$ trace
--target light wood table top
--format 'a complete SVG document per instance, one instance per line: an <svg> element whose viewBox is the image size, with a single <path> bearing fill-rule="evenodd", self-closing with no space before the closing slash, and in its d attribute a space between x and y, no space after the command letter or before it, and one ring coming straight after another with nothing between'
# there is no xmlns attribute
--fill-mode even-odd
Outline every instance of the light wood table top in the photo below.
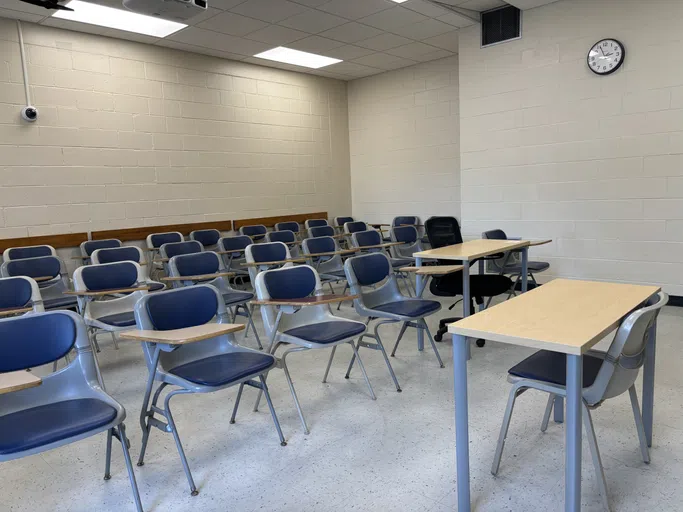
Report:
<svg viewBox="0 0 683 512"><path fill-rule="evenodd" d="M241 266L247 267L251 267L264 266L281 264L290 263L301 263L306 261L305 258L297 258L293 259L288 259L276 261L259 262L247 263L242 263Z"/></svg>
<svg viewBox="0 0 683 512"><path fill-rule="evenodd" d="M412 272L418 275L425 275L429 276L438 275L444 275L457 272L463 270L463 265L433 265L431 266L426 266L416 267L412 266L408 267L402 267L399 269L403 272Z"/></svg>
<svg viewBox="0 0 683 512"><path fill-rule="evenodd" d="M236 275L234 272L219 272L217 273L200 275L178 276L169 276L160 278L163 281L197 281L213 279L219 277L228 277Z"/></svg>
<svg viewBox="0 0 683 512"><path fill-rule="evenodd" d="M390 242L386 243L378 244L376 245L362 246L357 249L361 250L368 249L385 248L388 248L401 245L404 245L405 242Z"/></svg>
<svg viewBox="0 0 683 512"><path fill-rule="evenodd" d="M4 394L22 390L25 389L36 387L42 384L42 379L31 373L26 371L16 371L7 373L0 374L0 394Z"/></svg>
<svg viewBox="0 0 683 512"><path fill-rule="evenodd" d="M355 253L360 250L354 247L353 249L337 251L318 253L305 254L303 257L308 258L339 255L351 254Z"/></svg>
<svg viewBox="0 0 683 512"><path fill-rule="evenodd" d="M498 240L481 239L477 240L467 241L463 243L414 253L413 257L436 259L468 261L498 253L528 247L531 243L527 240Z"/></svg>
<svg viewBox="0 0 683 512"><path fill-rule="evenodd" d="M574 355L581 355L597 343L620 323L621 319L650 297L660 291L661 287L578 280L556 279L533 290L449 325L449 333L539 349L544 349Z"/></svg>
<svg viewBox="0 0 683 512"><path fill-rule="evenodd" d="M550 239L544 239L542 240L530 240L529 246L531 247L536 246L544 245L552 242L554 240Z"/></svg>
<svg viewBox="0 0 683 512"><path fill-rule="evenodd" d="M59 276L41 276L37 277L32 277L33 280L37 282L44 282L52 280L57 278Z"/></svg>
<svg viewBox="0 0 683 512"><path fill-rule="evenodd" d="M217 254L233 254L244 253L246 249L233 249L235 250L217 251L213 251Z"/></svg>
<svg viewBox="0 0 683 512"><path fill-rule="evenodd" d="M0 309L0 317L10 316L13 315L25 313L29 312L33 310L32 307L25 307L21 308L10 308Z"/></svg>
<svg viewBox="0 0 683 512"><path fill-rule="evenodd" d="M282 300L260 300L252 301L253 304L262 305L285 306L297 306L301 307L335 303L349 301L359 298L359 295L334 295L328 294L294 299Z"/></svg>
<svg viewBox="0 0 683 512"><path fill-rule="evenodd" d="M111 295L125 293L131 293L137 291L149 290L151 288L148 286L138 286L140 287L135 287L112 289L92 291L83 290L73 291L67 291L63 292L64 295L83 296L87 297L91 297Z"/></svg>
<svg viewBox="0 0 683 512"><path fill-rule="evenodd" d="M179 329L162 331L152 330L133 330L120 333L120 337L127 340L147 342L153 342L174 345L182 345L204 340L226 334L237 332L245 329L245 325L241 324L224 324L210 323L197 326Z"/></svg>

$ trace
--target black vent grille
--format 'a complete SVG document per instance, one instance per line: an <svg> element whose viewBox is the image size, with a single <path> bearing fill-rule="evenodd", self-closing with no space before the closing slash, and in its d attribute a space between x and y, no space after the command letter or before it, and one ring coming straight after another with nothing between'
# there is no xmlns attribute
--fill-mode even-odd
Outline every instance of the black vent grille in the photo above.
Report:
<svg viewBox="0 0 683 512"><path fill-rule="evenodd" d="M482 37L482 46L486 46L521 37L521 10L513 6L507 6L501 8L485 12L481 14Z"/></svg>

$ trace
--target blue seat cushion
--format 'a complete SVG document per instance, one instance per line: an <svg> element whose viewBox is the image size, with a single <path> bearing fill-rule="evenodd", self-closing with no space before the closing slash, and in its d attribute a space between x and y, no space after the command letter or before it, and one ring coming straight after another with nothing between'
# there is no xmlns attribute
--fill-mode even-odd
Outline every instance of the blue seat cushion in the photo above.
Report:
<svg viewBox="0 0 683 512"><path fill-rule="evenodd" d="M231 304L245 302L253 299L254 296L253 293L247 292L236 291L232 292L226 293L222 295L226 305Z"/></svg>
<svg viewBox="0 0 683 512"><path fill-rule="evenodd" d="M322 344L333 343L343 339L355 337L355 336L364 332L365 328L364 324L348 321L338 320L340 321L330 321L307 325L291 329L283 333L306 341Z"/></svg>
<svg viewBox="0 0 683 512"><path fill-rule="evenodd" d="M97 318L97 320L103 323L116 327L122 327L135 326L136 324L134 314L131 310L131 312L126 312L109 315Z"/></svg>
<svg viewBox="0 0 683 512"><path fill-rule="evenodd" d="M519 377L551 383L563 386L566 386L566 356L565 354L541 350L528 357L510 369L509 374ZM603 360L594 356L583 355L583 387L588 387L593 384L602 365Z"/></svg>
<svg viewBox="0 0 683 512"><path fill-rule="evenodd" d="M60 297L43 300L43 305L46 310L50 309L54 309L73 308L77 307L77 298L69 296Z"/></svg>
<svg viewBox="0 0 683 512"><path fill-rule="evenodd" d="M419 318L437 311L441 306L439 302L430 300L409 299L393 302L392 302L373 307L372 309L396 315L413 318Z"/></svg>
<svg viewBox="0 0 683 512"><path fill-rule="evenodd" d="M196 384L216 387L235 382L247 377L258 375L274 364L274 357L267 354L247 352L232 352L202 359L181 365L168 372Z"/></svg>
<svg viewBox="0 0 683 512"><path fill-rule="evenodd" d="M6 455L36 448L98 429L114 420L117 414L116 409L107 403L96 399L89 398L69 400L45 405L0 416L0 455Z"/></svg>

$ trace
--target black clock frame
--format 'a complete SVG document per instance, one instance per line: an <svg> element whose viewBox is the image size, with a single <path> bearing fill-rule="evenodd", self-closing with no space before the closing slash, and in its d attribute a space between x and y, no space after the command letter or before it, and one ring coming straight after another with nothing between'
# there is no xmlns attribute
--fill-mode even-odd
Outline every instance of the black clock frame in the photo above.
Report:
<svg viewBox="0 0 683 512"><path fill-rule="evenodd" d="M593 48L600 43L604 41L610 40L615 42L621 47L622 51L622 57L617 66L612 69L602 73L595 70L590 66L590 49L586 59L586 61L589 68L593 73L599 76L607 76L617 71L623 64L625 60L626 54L626 49L624 44L620 40L613 38L603 38L595 43L591 48Z"/></svg>

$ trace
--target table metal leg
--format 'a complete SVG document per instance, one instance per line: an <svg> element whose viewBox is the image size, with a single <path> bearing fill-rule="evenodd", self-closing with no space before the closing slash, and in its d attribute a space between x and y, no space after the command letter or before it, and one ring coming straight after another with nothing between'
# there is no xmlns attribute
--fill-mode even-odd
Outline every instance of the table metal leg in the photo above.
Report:
<svg viewBox="0 0 683 512"><path fill-rule="evenodd" d="M463 317L466 318L472 314L471 307L470 279L469 266L469 262L465 261L464 263L462 272L463 276ZM467 354L468 361L471 357L471 342L468 338L467 347Z"/></svg>
<svg viewBox="0 0 683 512"><path fill-rule="evenodd" d="M554 421L557 423L563 423L564 419L564 398L561 396L556 396L554 400Z"/></svg>
<svg viewBox="0 0 683 512"><path fill-rule="evenodd" d="M582 424L582 355L567 355L566 369L567 415L565 427L566 435L565 482L565 512L579 512L581 507L581 482Z"/></svg>
<svg viewBox="0 0 683 512"><path fill-rule="evenodd" d="M522 293L528 292L528 247L521 248L522 260Z"/></svg>
<svg viewBox="0 0 683 512"><path fill-rule="evenodd" d="M485 273L485 261L484 259L480 259L478 263L478 274L480 275L484 275ZM484 309L484 305L483 301L481 305L480 303L478 306L479 311L482 311Z"/></svg>
<svg viewBox="0 0 683 512"><path fill-rule="evenodd" d="M456 443L456 465L457 473L456 477L457 487L458 512L470 512L469 444L468 419L467 363L469 350L468 337L453 334L454 379L455 411Z"/></svg>
<svg viewBox="0 0 683 512"><path fill-rule="evenodd" d="M424 333L422 329L417 329L417 343L419 351L423 351L424 347ZM419 297L421 297L421 292L423 285L423 279L426 279L428 277L416 274L416 291L420 294ZM416 257L415 264L418 268L422 266L422 258Z"/></svg>
<svg viewBox="0 0 683 512"><path fill-rule="evenodd" d="M655 373L656 326L656 319L651 328L645 350L645 359L643 373L642 404L642 414L645 433L648 447L652 447L653 429L654 389Z"/></svg>

